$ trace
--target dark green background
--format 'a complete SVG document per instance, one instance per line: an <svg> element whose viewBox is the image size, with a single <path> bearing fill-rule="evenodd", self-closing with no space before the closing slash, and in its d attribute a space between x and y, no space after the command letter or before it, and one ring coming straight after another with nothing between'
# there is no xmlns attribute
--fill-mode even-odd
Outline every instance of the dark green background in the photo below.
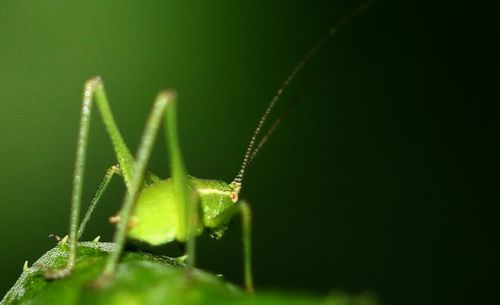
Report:
<svg viewBox="0 0 500 305"><path fill-rule="evenodd" d="M378 1L331 40L287 91L278 112L299 101L249 170L242 196L252 203L254 214L254 246L255 278L258 289L292 289L324 295L332 290L376 292L384 304L476 304L493 295L498 283L498 133L494 132L498 114L492 106L498 102L498 18L496 8L453 2L436 4ZM31 263L55 243L46 237L50 233L63 235L67 232L72 173L82 86L86 79L97 74L103 76L116 119L129 145L135 149L154 96L163 87L174 87L179 93L181 141L189 173L198 177L232 180L236 174L251 133L271 97L292 68L330 25L356 6L357 1L335 1L108 1L66 1L0 2L0 173L0 231L2 241L0 294L4 294L20 273L25 259ZM234 226L222 241L199 238L199 267L223 274L231 281L241 283L241 251L238 226ZM115 163L112 150L97 114L92 123L84 197L88 203L106 168ZM85 240L100 235L110 241L113 229L106 219L118 209L124 190L123 183L116 178L87 230ZM168 177L167 157L160 139L150 166L153 171Z"/></svg>

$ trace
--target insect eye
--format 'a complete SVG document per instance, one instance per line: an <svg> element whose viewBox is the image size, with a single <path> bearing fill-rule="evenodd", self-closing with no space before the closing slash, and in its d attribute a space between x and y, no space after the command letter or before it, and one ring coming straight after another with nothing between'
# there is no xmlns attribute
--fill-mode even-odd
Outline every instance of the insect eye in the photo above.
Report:
<svg viewBox="0 0 500 305"><path fill-rule="evenodd" d="M231 192L230 197L233 203L237 202L238 200L238 194L235 192Z"/></svg>

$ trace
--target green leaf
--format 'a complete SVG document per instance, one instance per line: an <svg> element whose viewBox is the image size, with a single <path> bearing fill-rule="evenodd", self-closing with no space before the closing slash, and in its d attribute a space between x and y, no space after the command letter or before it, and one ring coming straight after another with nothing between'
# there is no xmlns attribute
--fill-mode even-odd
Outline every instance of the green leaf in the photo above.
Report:
<svg viewBox="0 0 500 305"><path fill-rule="evenodd" d="M68 255L68 245L59 245L49 251L30 267L23 272L18 280L0 303L0 305L28 304L33 305L56 305L91 304L95 305L176 304L295 304L368 305L373 304L370 296L349 297L345 295L338 295L323 299L307 296L289 295L281 293L259 293L251 296L238 287L226 282L218 276L196 269L188 273L184 266L173 259L161 256L155 256L140 252L125 252L120 262L118 270L113 280L106 285L98 288L90 284L101 275L107 255L114 250L114 243L81 242L78 248L78 257L74 272L64 279L49 281L44 278L44 270L65 267Z"/></svg>

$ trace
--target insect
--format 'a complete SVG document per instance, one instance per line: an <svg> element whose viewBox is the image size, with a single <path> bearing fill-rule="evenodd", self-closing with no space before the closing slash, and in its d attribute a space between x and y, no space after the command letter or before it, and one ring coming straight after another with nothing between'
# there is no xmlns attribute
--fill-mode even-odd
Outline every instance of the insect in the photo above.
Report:
<svg viewBox="0 0 500 305"><path fill-rule="evenodd" d="M114 120L102 81L99 77L92 78L85 83L84 87L77 146L71 203L69 246L70 251L67 266L62 269L45 271L46 278L55 279L69 276L75 266L77 242L101 196L113 176L117 174L123 178L127 191L119 214L111 219L118 226L113 239L117 249L108 256L101 280L106 281L112 279L127 238L144 242L153 245L165 244L175 240L186 243L186 265L191 268L195 263L195 237L207 229L216 238L222 237L230 220L238 213L242 218L242 224L245 288L249 291L253 291L253 284L251 266L251 212L249 204L239 198L246 169L260 149L265 143L281 120L280 116L259 141L263 126L272 110L286 88L309 60L337 31L344 24L366 7L366 3L357 8L328 31L308 52L287 77L269 104L257 125L245 153L241 167L235 179L230 184L220 180L200 179L187 175L178 139L177 126L177 100L175 91L166 90L159 93L155 100L134 159ZM97 104L98 109L112 143L118 164L108 170L80 225L80 215L81 197L91 113L93 102ZM162 122L166 139L172 178L162 179L145 169Z"/></svg>

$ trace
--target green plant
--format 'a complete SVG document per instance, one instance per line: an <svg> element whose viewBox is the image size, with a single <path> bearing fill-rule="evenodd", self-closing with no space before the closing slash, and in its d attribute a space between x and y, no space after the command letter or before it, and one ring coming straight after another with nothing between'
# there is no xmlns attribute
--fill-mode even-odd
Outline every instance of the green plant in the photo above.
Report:
<svg viewBox="0 0 500 305"><path fill-rule="evenodd" d="M72 275L61 280L47 281L44 275L46 268L63 268L67 263L69 252L68 243L61 243L46 253L30 267L26 267L18 280L0 303L0 305L35 304L66 305L89 304L98 305L181 304L185 305L194 304L286 304L293 305L297 304L350 305L375 305L374 298L369 294L350 296L341 293L333 294L326 298L321 298L309 295L272 292L259 293L255 295L249 295L236 286L225 282L223 278L197 269L191 269L187 274L184 265L171 258L138 252L125 252L121 259L113 282L105 287L95 287L88 283L101 273L110 252L117 251L113 243L83 242L78 244L78 255Z"/></svg>

